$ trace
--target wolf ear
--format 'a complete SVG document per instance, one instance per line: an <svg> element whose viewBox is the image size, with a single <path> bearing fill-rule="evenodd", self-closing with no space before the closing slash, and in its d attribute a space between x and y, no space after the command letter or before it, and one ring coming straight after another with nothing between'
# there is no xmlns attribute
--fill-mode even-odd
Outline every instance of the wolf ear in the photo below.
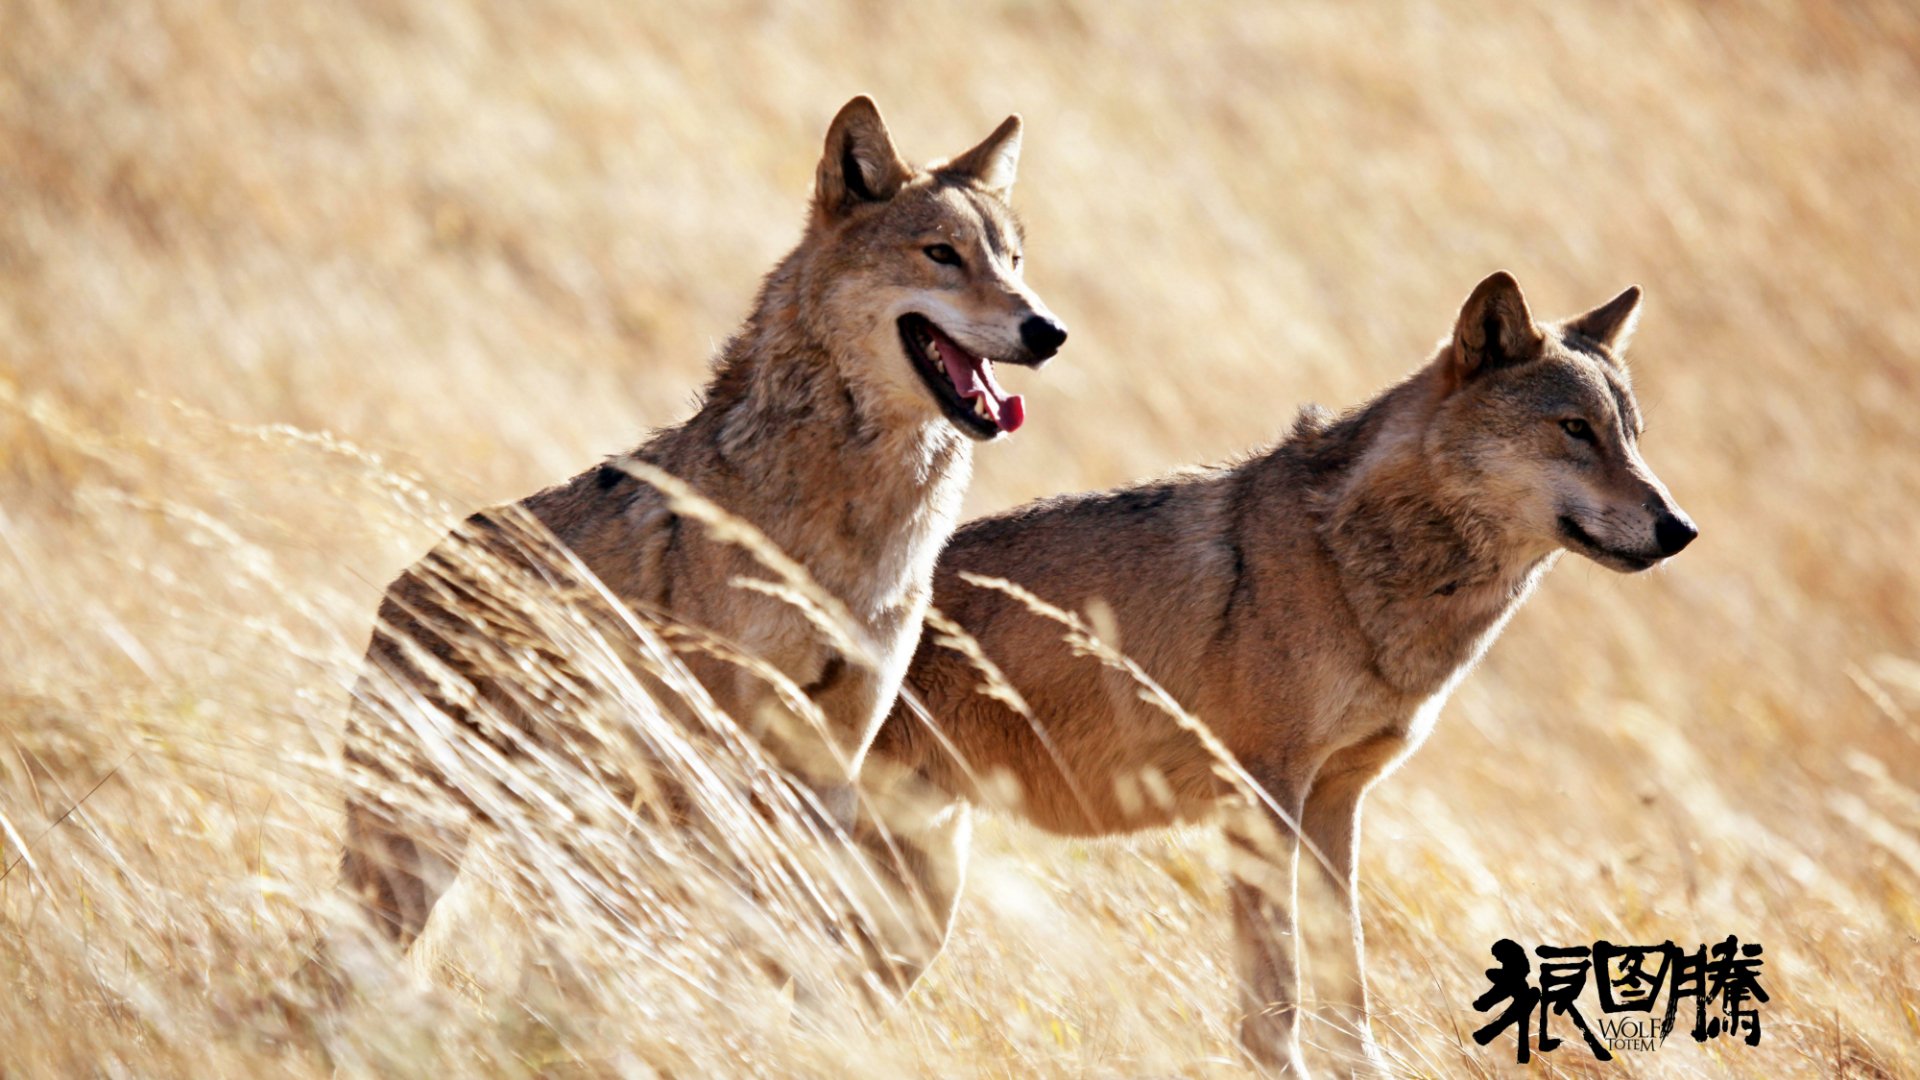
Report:
<svg viewBox="0 0 1920 1080"><path fill-rule="evenodd" d="M1007 118L981 143L955 158L938 171L945 174L970 177L982 188L1003 199L1008 198L1015 182L1022 141L1022 118L1017 113Z"/></svg>
<svg viewBox="0 0 1920 1080"><path fill-rule="evenodd" d="M1449 368L1454 387L1463 384L1480 373L1521 364L1537 358L1545 337L1534 323L1516 280L1507 271L1497 271L1479 284L1462 307L1453 335Z"/></svg>
<svg viewBox="0 0 1920 1080"><path fill-rule="evenodd" d="M859 204L889 200L912 175L911 167L898 155L875 102L863 94L847 102L832 121L825 142L825 150L817 172L815 202L819 215L830 220L844 216Z"/></svg>
<svg viewBox="0 0 1920 1080"><path fill-rule="evenodd" d="M1640 287L1630 286L1615 298L1584 314L1568 320L1564 325L1565 329L1594 341L1612 352L1619 352L1625 349L1636 329L1642 295Z"/></svg>

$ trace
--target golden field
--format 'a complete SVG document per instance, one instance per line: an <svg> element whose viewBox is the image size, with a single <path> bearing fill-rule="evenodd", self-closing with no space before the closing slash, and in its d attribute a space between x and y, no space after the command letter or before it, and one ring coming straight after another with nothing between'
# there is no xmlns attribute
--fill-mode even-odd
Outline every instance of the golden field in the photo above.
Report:
<svg viewBox="0 0 1920 1080"><path fill-rule="evenodd" d="M1362 872L1378 1033L1400 1070L1435 1077L1513 1074L1512 1041L1473 1045L1489 944L1747 940L1766 946L1762 1044L1687 1039L1597 1065L1574 1038L1531 1071L1576 1076L1920 1077L1920 107L1920 16L1904 4L1134 4L613 4L0 2L0 868L0 1076L653 1075L1056 1077L1238 1076L1220 847L1204 829L1085 844L989 821L953 944L902 1008L869 1023L794 1024L777 1001L628 982L657 957L566 913L535 913L546 941L598 975L557 981L480 962L524 930L477 887L433 927L444 956L338 1008L289 1018L258 1008L325 918L339 847L339 726L381 586L464 512L553 482L685 415L712 350L745 313L758 278L797 238L825 123L852 93L873 93L909 157L957 153L1015 110L1028 121L1017 203L1028 227L1028 279L1074 332L1056 365L1006 379L1028 395L1028 427L977 455L973 512L1222 458L1277 438L1300 403L1354 404L1425 359L1476 281L1507 267L1543 317L1582 311L1637 281L1649 299L1632 353L1650 461L1703 530L1669 570L1630 579L1566 559L1448 706L1431 741L1371 798Z"/></svg>

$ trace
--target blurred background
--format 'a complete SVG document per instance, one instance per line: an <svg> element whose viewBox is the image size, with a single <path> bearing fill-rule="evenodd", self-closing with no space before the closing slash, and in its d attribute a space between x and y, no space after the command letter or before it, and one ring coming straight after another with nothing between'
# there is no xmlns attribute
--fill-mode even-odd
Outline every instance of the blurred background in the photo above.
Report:
<svg viewBox="0 0 1920 1080"><path fill-rule="evenodd" d="M1514 271L1542 318L1579 312L1638 282L1649 297L1630 358L1648 426L1643 452L1703 528L1702 540L1663 572L1627 579L1567 558L1448 707L1430 743L1371 799L1362 871L1381 1038L1411 1072L1450 1077L1512 1070L1511 1042L1472 1044L1490 943L1759 940L1766 948L1763 1044L1674 1042L1597 1067L1575 1041L1546 1059L1554 1075L1920 1076L1920 274L1920 14L1905 4L1128 3L834 4L80 2L0 0L0 819L0 975L0 1075L327 1073L314 1043L257 1036L237 1004L291 958L303 908L332 884L339 818L327 771L380 586L463 513L560 479L688 414L711 352L746 313L759 277L797 240L826 122L851 94L873 93L909 158L958 153L1016 110L1028 125L1015 202L1028 227L1027 277L1074 333L1046 373L1006 377L1030 407L1019 436L980 451L970 512L1221 459L1275 440L1302 402L1351 406L1427 359L1471 287L1496 267ZM827 1074L855 1059L928 1075L1232 1075L1230 977L1216 843L1202 831L1073 844L990 822L953 947L871 1044L805 1060L741 1059L742 1074ZM405 1068L564 1071L479 1038L498 1019L424 990Z"/></svg>

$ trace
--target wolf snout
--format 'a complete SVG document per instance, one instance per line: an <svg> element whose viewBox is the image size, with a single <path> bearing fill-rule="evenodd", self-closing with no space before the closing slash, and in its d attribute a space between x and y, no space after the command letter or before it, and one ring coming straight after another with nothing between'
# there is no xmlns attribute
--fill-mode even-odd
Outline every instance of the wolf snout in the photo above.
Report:
<svg viewBox="0 0 1920 1080"><path fill-rule="evenodd" d="M1020 335L1023 346L1031 353L1035 363L1052 358L1068 338L1067 328L1056 319L1046 315L1035 314L1026 318L1020 325Z"/></svg>
<svg viewBox="0 0 1920 1080"><path fill-rule="evenodd" d="M1656 543L1663 557L1674 556L1688 546L1698 535L1699 529L1687 516L1674 510L1662 510L1656 521L1654 529Z"/></svg>

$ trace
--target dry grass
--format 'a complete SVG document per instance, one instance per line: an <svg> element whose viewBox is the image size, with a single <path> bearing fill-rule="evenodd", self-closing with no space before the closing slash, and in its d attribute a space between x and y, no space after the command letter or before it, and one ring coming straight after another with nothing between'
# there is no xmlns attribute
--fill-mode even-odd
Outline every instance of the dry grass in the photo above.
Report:
<svg viewBox="0 0 1920 1080"><path fill-rule="evenodd" d="M433 928L449 977L396 977L292 1030L247 1009L325 918L337 847L339 723L380 585L469 507L525 493L682 416L712 346L744 312L756 277L793 241L824 122L853 91L876 93L911 155L955 151L1014 109L1030 122L1019 200L1030 230L1031 279L1075 331L1060 364L1028 381L1030 427L980 455L973 509L1130 479L1267 441L1300 401L1355 402L1421 359L1473 282L1496 265L1515 270L1539 311L1563 314L1640 281L1651 300L1635 349L1650 459L1703 526L1704 538L1666 573L1628 581L1574 562L1559 568L1450 706L1431 743L1372 799L1363 871L1382 1038L1410 1071L1442 1076L1504 1072L1511 1057L1466 1042L1490 942L1748 938L1765 943L1771 1002L1761 1047L1679 1042L1602 1068L1571 1045L1545 1061L1571 1075L1917 1076L1920 1066L1920 367L1919 18L1901 4L1392 5L1184 6L1177 17L1137 4L736 5L690 13L617 5L0 3L0 850L0 1076L634 1074L675 1062L682 1075L1234 1076L1220 849L1202 832L1082 845L990 823L955 943L906 1006L875 1024L790 1022L786 1004L727 974L724 939L609 927L557 881L544 907L482 873ZM721 922L826 961L832 943L778 904L759 922Z"/></svg>

